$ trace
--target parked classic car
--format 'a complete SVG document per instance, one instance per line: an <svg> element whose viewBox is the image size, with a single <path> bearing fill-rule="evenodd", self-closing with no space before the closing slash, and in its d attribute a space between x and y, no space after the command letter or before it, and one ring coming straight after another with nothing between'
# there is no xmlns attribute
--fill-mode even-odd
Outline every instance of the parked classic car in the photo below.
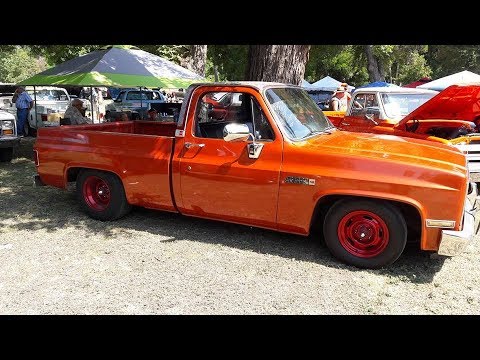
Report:
<svg viewBox="0 0 480 360"><path fill-rule="evenodd" d="M17 135L16 125L16 121L14 117L8 112L0 110L0 162L10 162L13 157L14 150L19 144L20 139Z"/></svg>
<svg viewBox="0 0 480 360"><path fill-rule="evenodd" d="M421 139L452 145L456 147L466 154L468 161L471 181L480 182L480 135L477 130L480 123L480 84L471 84L469 85L452 85L439 93L435 91L396 87L383 87L361 88L354 92L346 113L336 112L325 112L334 125L341 129L358 132L367 132L379 134L388 134Z"/></svg>
<svg viewBox="0 0 480 360"><path fill-rule="evenodd" d="M59 126L60 120L63 116L70 102L70 97L68 93L65 89L56 87L35 87L27 86L26 90L34 101L36 100L35 106L31 110L28 116L28 120L24 126L24 133L30 136L36 136L37 130L42 127L52 127ZM10 107L4 109L9 112L16 118L16 108L13 102Z"/></svg>
<svg viewBox="0 0 480 360"><path fill-rule="evenodd" d="M150 107L150 103L162 103L167 101L164 96L159 90L137 89L125 89L120 91L116 99L105 106L105 117L108 121L112 120L116 117L111 115L121 112L128 111L146 112Z"/></svg>
<svg viewBox="0 0 480 360"><path fill-rule="evenodd" d="M65 188L69 182L75 182L80 207L91 217L104 221L114 220L126 215L134 205L180 213L185 215L232 222L306 236L314 229L320 230L331 253L343 262L360 267L375 268L391 264L401 255L408 240L418 244L419 248L445 255L457 255L474 238L477 186L469 183L466 157L456 148L423 140L387 135L364 134L337 130L302 88L278 83L239 82L235 83L212 83L191 85L186 94L178 122L131 121L40 129L34 148L37 170L36 183ZM229 93L235 101L221 105L220 111L211 111L212 99L221 100L224 95L219 93Z"/></svg>

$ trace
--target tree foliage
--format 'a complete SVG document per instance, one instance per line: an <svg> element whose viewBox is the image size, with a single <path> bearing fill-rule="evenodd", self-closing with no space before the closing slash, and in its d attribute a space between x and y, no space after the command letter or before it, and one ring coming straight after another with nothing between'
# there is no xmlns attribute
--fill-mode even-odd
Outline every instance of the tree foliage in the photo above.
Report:
<svg viewBox="0 0 480 360"><path fill-rule="evenodd" d="M368 75L363 62L358 61L359 56L356 52L354 46L344 45L316 45L311 47L309 60L306 67L305 79L311 83L317 81L326 76L330 76L340 81L352 84L362 84L368 80Z"/></svg>
<svg viewBox="0 0 480 360"><path fill-rule="evenodd" d="M452 74L460 71L467 70L477 73L480 73L480 45L429 45L426 57L427 61L432 70L432 78L438 78Z"/></svg>
<svg viewBox="0 0 480 360"><path fill-rule="evenodd" d="M247 65L248 55L248 45L209 45L207 53L207 69L206 74L209 79L214 80L214 68L218 69L219 81L231 80L243 80L244 78Z"/></svg>
<svg viewBox="0 0 480 360"><path fill-rule="evenodd" d="M417 80L425 76L437 78L464 70L480 73L480 45L370 45L371 53L377 61L379 76L386 81L400 85ZM366 49L366 45L315 45L310 48L309 59L305 67L304 78L310 82L314 82L328 75L338 80L356 86L362 85L370 81L372 70L369 75ZM47 66L53 66L78 56L100 48L106 45L32 45L26 46L0 45L0 81L19 81L42 70ZM230 80L244 80L248 62L248 45L208 45L205 67L206 78L215 80L215 72L219 81ZM182 66L191 68L193 45L150 45L135 45L146 51L166 58Z"/></svg>
<svg viewBox="0 0 480 360"><path fill-rule="evenodd" d="M8 83L16 83L22 80L46 69L47 68L45 60L43 58L32 55L29 49L25 47L20 47L4 48L0 49L0 81Z"/></svg>
<svg viewBox="0 0 480 360"><path fill-rule="evenodd" d="M46 60L49 66L54 66L61 63L76 57L98 49L105 45L50 45L46 46L42 45L30 45L29 47L32 53L39 56L43 56Z"/></svg>

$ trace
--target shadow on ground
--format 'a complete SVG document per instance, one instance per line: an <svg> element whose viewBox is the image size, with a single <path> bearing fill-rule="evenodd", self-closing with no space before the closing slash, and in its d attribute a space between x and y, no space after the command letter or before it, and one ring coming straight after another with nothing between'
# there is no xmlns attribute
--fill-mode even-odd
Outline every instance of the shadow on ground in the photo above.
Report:
<svg viewBox="0 0 480 360"><path fill-rule="evenodd" d="M33 176L36 172L33 161L26 158L17 158L11 163L0 163L0 212L2 216L0 223L0 235L18 230L31 230L42 229L53 233L65 227L74 227L87 233L87 237L101 234L105 236L131 236L132 231L141 231L162 236L163 241L178 241L187 240L219 244L230 247L315 263L324 266L355 271L365 271L398 278L403 281L410 281L416 283L430 283L434 276L443 266L444 258L432 258L426 253L419 251L417 247L408 246L399 260L389 268L376 270L363 270L342 264L332 257L323 243L313 236L304 237L239 225L188 217L172 213L136 208L124 218L113 222L104 222L93 220L81 211L73 191L67 191L46 186L38 188L33 187ZM28 150L23 151L28 154Z"/></svg>

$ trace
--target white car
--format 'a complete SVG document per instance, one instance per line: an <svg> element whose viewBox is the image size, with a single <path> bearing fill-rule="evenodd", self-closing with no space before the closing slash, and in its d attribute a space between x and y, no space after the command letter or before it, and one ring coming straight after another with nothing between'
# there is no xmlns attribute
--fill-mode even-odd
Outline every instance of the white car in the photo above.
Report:
<svg viewBox="0 0 480 360"><path fill-rule="evenodd" d="M16 126L16 121L14 116L8 112L0 110L0 162L8 162L12 160L13 156L13 151L16 146L18 146L20 140L17 135Z"/></svg>
<svg viewBox="0 0 480 360"><path fill-rule="evenodd" d="M28 135L35 136L38 128L43 127L59 126L60 118L63 118L65 112L70 102L70 97L65 89L56 87L35 87L35 93L33 87L27 86L26 90L34 101L36 99L36 104L29 113L28 120L25 124L24 133ZM16 108L13 102L11 106L5 109L16 118Z"/></svg>

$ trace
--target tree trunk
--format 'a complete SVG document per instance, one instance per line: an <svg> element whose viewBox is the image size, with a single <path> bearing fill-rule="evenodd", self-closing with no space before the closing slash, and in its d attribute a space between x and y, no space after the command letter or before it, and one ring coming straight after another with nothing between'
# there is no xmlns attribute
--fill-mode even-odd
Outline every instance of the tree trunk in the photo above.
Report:
<svg viewBox="0 0 480 360"><path fill-rule="evenodd" d="M381 64L375 56L374 57L373 50L373 45L365 45L365 47L364 47L367 59L367 68L369 75L370 82L380 81L384 81L384 78L382 69Z"/></svg>
<svg viewBox="0 0 480 360"><path fill-rule="evenodd" d="M207 55L207 45L191 45L190 51L191 55L189 67L190 69L199 75L205 76L205 71Z"/></svg>
<svg viewBox="0 0 480 360"><path fill-rule="evenodd" d="M300 85L305 73L305 66L308 60L309 55L310 45L249 45L248 62L245 79L255 81L270 81Z"/></svg>

